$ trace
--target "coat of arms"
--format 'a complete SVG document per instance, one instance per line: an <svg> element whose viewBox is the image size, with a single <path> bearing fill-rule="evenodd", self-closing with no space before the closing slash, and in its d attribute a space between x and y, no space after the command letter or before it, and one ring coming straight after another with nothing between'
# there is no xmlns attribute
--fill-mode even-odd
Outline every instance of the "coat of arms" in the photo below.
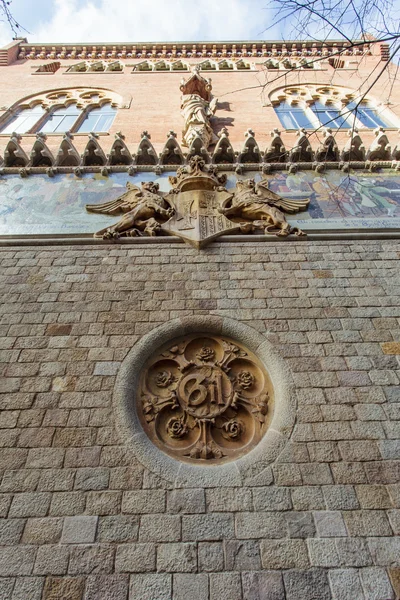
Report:
<svg viewBox="0 0 400 600"><path fill-rule="evenodd" d="M304 235L300 229L290 226L285 217L285 213L293 213L306 210L310 200L295 200L283 198L269 190L267 181L256 182L252 179L238 180L235 190L227 190L224 186L227 176L218 174L214 166L205 164L204 160L197 155L190 159L188 166L179 168L176 177L168 177L173 188L167 193L160 192L158 184L151 182L142 182L141 189L133 184L127 183L127 191L116 200L96 205L86 205L87 211L112 215L122 215L121 219L115 224L95 233L94 236L106 239L116 239L122 237L166 235L177 235L196 248L200 248L221 235L238 232L247 234L258 231L279 236L286 236L290 234Z"/></svg>

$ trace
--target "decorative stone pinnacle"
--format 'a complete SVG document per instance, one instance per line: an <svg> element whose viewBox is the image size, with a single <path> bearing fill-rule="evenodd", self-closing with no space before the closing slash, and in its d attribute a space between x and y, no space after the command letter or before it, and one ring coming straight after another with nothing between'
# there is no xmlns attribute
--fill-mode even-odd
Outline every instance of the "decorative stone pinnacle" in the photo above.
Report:
<svg viewBox="0 0 400 600"><path fill-rule="evenodd" d="M12 132L10 139L16 140L18 143L22 140L22 136L16 132Z"/></svg>

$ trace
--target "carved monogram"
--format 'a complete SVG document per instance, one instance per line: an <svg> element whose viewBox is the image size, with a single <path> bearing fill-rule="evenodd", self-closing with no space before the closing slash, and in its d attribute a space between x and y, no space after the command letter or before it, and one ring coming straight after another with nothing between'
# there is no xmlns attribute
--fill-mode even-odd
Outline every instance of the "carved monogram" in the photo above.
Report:
<svg viewBox="0 0 400 600"><path fill-rule="evenodd" d="M272 391L268 376L255 357L244 348L229 340L219 337L194 335L178 341L155 356L141 375L138 412L145 431L152 441L166 453L176 458L191 462L207 461L220 462L234 459L252 449L262 437L268 425Z"/></svg>

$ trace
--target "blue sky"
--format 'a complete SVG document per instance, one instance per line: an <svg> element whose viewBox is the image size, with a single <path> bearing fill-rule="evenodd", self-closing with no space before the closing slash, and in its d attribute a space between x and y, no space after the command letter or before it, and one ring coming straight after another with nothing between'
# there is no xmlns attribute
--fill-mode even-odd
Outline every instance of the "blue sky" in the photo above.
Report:
<svg viewBox="0 0 400 600"><path fill-rule="evenodd" d="M133 0L126 2L114 0L28 0L12 0L11 9L14 16L29 32L25 34L30 42L110 42L206 40L254 40L280 38L279 30L264 32L271 18L267 9L268 0L197 0L193 2L186 0ZM5 23L0 23L0 46L9 42L13 35Z"/></svg>

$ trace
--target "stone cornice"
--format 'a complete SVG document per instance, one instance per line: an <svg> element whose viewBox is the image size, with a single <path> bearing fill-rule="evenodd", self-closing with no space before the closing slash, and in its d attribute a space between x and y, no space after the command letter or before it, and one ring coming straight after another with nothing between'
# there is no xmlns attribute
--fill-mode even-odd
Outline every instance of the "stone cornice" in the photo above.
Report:
<svg viewBox="0 0 400 600"><path fill-rule="evenodd" d="M354 41L355 46L349 48L348 42L341 40L330 40L326 43L311 41L236 41L214 42L180 42L156 43L152 42L136 43L105 43L54 44L50 43L44 44L37 43L32 44L22 41L19 45L19 59L61 60L96 59L125 59L196 58L253 57L257 58L286 55L299 56L329 56L333 54L341 53L361 55L370 52L370 45L361 41Z"/></svg>

